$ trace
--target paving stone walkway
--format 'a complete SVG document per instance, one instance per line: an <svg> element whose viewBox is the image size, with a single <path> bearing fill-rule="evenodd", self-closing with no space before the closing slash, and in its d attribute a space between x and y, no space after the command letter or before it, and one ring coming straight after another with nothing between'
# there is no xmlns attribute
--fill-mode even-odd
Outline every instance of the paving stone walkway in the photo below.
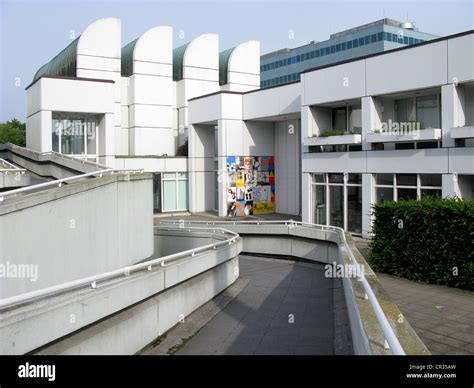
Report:
<svg viewBox="0 0 474 388"><path fill-rule="evenodd" d="M432 354L439 355L474 355L474 292L443 286L421 283L385 274L377 273L378 278L385 289L397 304L401 311ZM368 253L367 241L362 239L354 239L357 247L364 256Z"/></svg>

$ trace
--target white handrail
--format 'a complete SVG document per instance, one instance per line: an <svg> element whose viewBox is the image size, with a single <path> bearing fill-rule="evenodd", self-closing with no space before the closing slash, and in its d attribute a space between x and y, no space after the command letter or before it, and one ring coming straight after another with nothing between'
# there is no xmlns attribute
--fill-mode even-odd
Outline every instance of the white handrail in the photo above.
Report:
<svg viewBox="0 0 474 388"><path fill-rule="evenodd" d="M6 298L0 300L0 309L12 306L21 303L29 302L33 300L53 294L65 292L77 288L85 286L89 286L93 288L97 288L97 283L103 281L118 277L129 276L131 273L145 269L152 270L153 266L159 265L164 266L165 262L173 261L179 259L190 256L194 257L198 253L212 249L214 250L223 245L230 245L236 241L240 236L236 233L222 228L205 228L189 227L185 229L190 232L195 230L202 231L219 231L223 234L229 234L233 237L220 241L155 259L111 271L56 285ZM155 226L155 229L172 230L177 230L182 231L182 228L165 227Z"/></svg>
<svg viewBox="0 0 474 388"><path fill-rule="evenodd" d="M34 190L43 188L51 186L57 186L61 187L62 183L66 183L72 181L85 178L96 175L102 176L104 174L111 173L109 174L120 173L143 173L143 170L136 170L114 169L107 169L105 170L100 170L78 175L73 176L56 180L45 182L16 189L7 191L0 193L0 202L4 201L5 197Z"/></svg>
<svg viewBox="0 0 474 388"><path fill-rule="evenodd" d="M345 231L339 227L316 224L304 223L299 221L287 220L262 220L256 221L252 220L230 221L190 221L180 220L176 221L172 220L168 221L163 220L158 222L162 224L174 224L179 223L180 225L191 224L221 225L224 224L232 225L245 224L254 224L258 225L265 224L284 224L285 226L296 225L312 228L319 228L323 230L329 230L338 232L341 239L353 265L358 265L345 236ZM360 278L362 285L376 317L378 321L389 347L394 355L405 355L405 353L383 310L366 278L364 272Z"/></svg>

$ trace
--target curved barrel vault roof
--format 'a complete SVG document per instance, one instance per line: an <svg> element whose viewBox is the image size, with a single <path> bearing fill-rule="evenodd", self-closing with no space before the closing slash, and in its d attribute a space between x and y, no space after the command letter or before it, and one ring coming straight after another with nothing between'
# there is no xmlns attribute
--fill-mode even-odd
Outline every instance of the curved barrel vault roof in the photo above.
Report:
<svg viewBox="0 0 474 388"><path fill-rule="evenodd" d="M248 41L243 43L242 43L235 47L224 51L219 54L219 76L220 86L229 83L229 73L232 72L259 75L260 73L260 42L256 41Z"/></svg>
<svg viewBox="0 0 474 388"><path fill-rule="evenodd" d="M124 46L121 51L122 72L122 76L130 76L133 72L133 62L138 61L151 62L165 64L171 64L173 59L172 50L172 27L168 26L156 26L144 32L141 36Z"/></svg>
<svg viewBox="0 0 474 388"><path fill-rule="evenodd" d="M173 80L178 81L183 79L184 73L184 69L186 66L199 68L219 70L219 38L217 34L209 33L197 37L188 43L173 50Z"/></svg>
<svg viewBox="0 0 474 388"><path fill-rule="evenodd" d="M121 23L120 19L114 18L102 18L88 25L80 36L78 37L46 64L40 67L33 77L33 82L45 75L60 76L68 76L75 77L77 73L77 59L78 55L83 55L116 58L120 58L121 32Z"/></svg>

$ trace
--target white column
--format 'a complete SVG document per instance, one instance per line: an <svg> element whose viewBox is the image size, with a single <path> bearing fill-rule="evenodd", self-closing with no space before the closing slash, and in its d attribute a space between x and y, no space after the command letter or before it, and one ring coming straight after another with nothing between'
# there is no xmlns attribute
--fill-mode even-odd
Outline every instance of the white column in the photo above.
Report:
<svg viewBox="0 0 474 388"><path fill-rule="evenodd" d="M302 192L301 194L302 202L301 206L302 216L302 222L309 223L313 222L313 217L311 213L311 189L312 191L311 182L311 177L310 173L302 173L301 178L302 182L301 183L301 188Z"/></svg>
<svg viewBox="0 0 474 388"><path fill-rule="evenodd" d="M445 197L449 197L456 196L461 198L461 191L459 187L458 179L458 175L456 173L452 174L443 174L442 177L442 196Z"/></svg>
<svg viewBox="0 0 474 388"><path fill-rule="evenodd" d="M374 179L372 174L362 174L362 237L369 238L371 233L373 220L372 211L372 206L375 202L374 193Z"/></svg>
<svg viewBox="0 0 474 388"><path fill-rule="evenodd" d="M461 89L453 84L448 84L441 87L442 134L443 147L453 147L455 143L454 140L450 136L450 132L451 128L465 125L465 117L463 108L464 102L464 97Z"/></svg>
<svg viewBox="0 0 474 388"><path fill-rule="evenodd" d="M371 144L366 142L366 135L371 133L375 129L380 129L382 122L382 114L381 103L371 96L362 98L361 102L362 118L362 150L371 150Z"/></svg>

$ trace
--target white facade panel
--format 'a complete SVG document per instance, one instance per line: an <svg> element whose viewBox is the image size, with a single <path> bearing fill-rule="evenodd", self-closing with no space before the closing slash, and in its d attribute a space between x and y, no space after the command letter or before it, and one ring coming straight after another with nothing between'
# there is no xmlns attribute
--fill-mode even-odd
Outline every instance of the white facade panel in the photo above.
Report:
<svg viewBox="0 0 474 388"><path fill-rule="evenodd" d="M77 55L77 69L100 70L106 70L116 72L121 72L121 62L120 58L111 58L99 56L83 55Z"/></svg>
<svg viewBox="0 0 474 388"><path fill-rule="evenodd" d="M130 116L130 121L133 127L144 127L167 128L171 131L172 115L172 111L171 107L162 106L158 105L147 105L135 104L130 106L129 110Z"/></svg>
<svg viewBox="0 0 474 388"><path fill-rule="evenodd" d="M41 109L54 111L71 112L100 113L114 113L114 84L109 82L82 81L76 80L69 80L49 78L42 78L37 82L41 84L41 93L42 97L41 104Z"/></svg>
<svg viewBox="0 0 474 388"><path fill-rule="evenodd" d="M129 77L131 92L129 104L139 103L148 104L172 106L172 81L171 77L164 77L135 74Z"/></svg>
<svg viewBox="0 0 474 388"><path fill-rule="evenodd" d="M447 40L448 50L448 82L450 83L471 81L474 80L474 35L472 34L467 35Z"/></svg>
<svg viewBox="0 0 474 388"><path fill-rule="evenodd" d="M304 105L311 105L327 103L347 99L360 98L366 95L365 86L366 78L365 64L365 60L362 60L334 66L333 66L316 71L305 73L303 86L304 88Z"/></svg>
<svg viewBox="0 0 474 388"><path fill-rule="evenodd" d="M254 92L244 94L243 99L243 120L249 120L288 114L301 112L301 83L295 83L287 85L268 89L264 89Z"/></svg>
<svg viewBox="0 0 474 388"><path fill-rule="evenodd" d="M424 45L390 53L390 52L370 58L366 59L367 89L367 95L387 94L402 91L419 89L442 85L447 83L447 41L443 41Z"/></svg>

